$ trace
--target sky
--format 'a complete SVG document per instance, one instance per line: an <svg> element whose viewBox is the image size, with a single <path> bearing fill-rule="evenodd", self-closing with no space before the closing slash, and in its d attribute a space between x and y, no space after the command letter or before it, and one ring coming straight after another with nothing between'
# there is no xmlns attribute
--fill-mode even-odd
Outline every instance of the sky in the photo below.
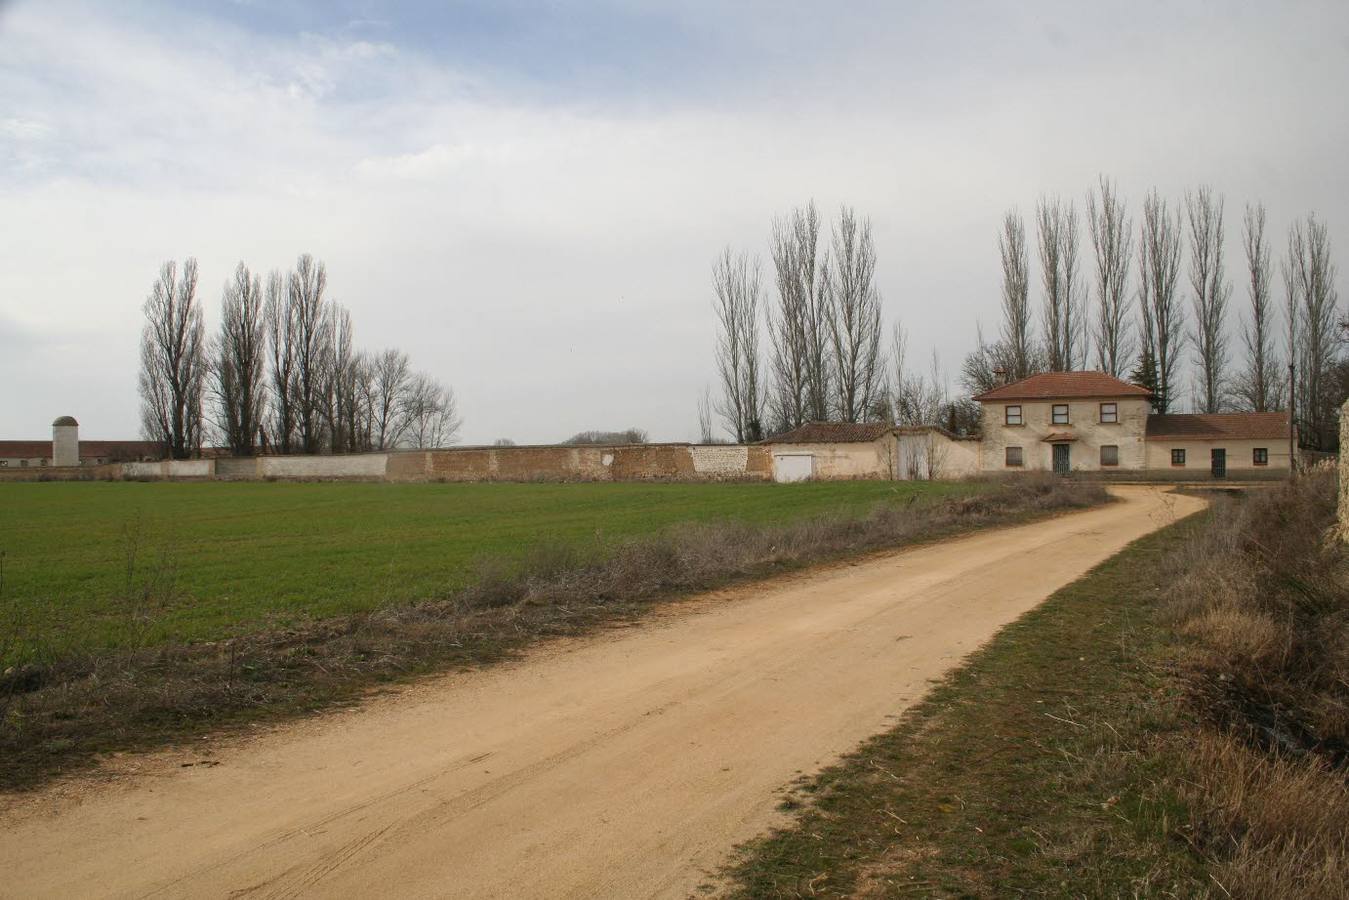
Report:
<svg viewBox="0 0 1349 900"><path fill-rule="evenodd" d="M1233 313L1246 302L1238 231L1243 204L1263 201L1276 250L1293 220L1312 212L1327 224L1337 260L1349 259L1349 124L1342 93L1349 80L1349 4L1285 2L884 2L525 0L379 3L356 0L238 0L223 2L0 0L0 438L43 438L56 415L76 415L84 438L136 438L139 420L136 381L143 302L163 261L196 256L208 331L217 325L221 287L241 259L256 271L288 268L305 251L326 262L331 297L351 309L362 348L402 347L416 366L456 389L466 443L559 441L580 430L642 427L658 440L696 439L698 398L714 379L711 262L726 245L761 256L772 301L768 239L773 219L812 199L829 219L846 203L873 222L886 323L903 321L912 359L936 356L953 384L978 327L996 332L1000 289L997 230L1011 206L1029 216L1040 196L1082 201L1100 173L1114 178L1135 215L1152 187L1173 203L1201 184L1225 196Z"/></svg>

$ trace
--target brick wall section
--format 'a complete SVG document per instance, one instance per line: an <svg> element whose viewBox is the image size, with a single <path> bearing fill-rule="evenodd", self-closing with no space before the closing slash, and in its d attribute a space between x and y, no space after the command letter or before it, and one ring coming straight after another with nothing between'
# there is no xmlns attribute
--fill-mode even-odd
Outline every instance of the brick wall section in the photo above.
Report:
<svg viewBox="0 0 1349 900"><path fill-rule="evenodd" d="M405 481L425 480L429 476L430 466L430 454L426 451L405 451L389 453L386 469L386 478L390 480Z"/></svg>

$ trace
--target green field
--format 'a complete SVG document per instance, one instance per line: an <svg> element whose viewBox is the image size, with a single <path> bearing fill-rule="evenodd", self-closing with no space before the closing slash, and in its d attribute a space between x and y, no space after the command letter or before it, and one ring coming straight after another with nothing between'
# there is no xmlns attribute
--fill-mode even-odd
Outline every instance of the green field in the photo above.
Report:
<svg viewBox="0 0 1349 900"><path fill-rule="evenodd" d="M114 483L0 483L0 551L5 555L1 607L29 636L27 652L10 648L10 656L119 645L124 643L214 639L242 629L370 609L384 604L439 597L469 582L482 559L517 558L534 545L565 543L599 551L613 540L654 532L681 522L728 520L771 523L841 511L861 513L881 504L976 490L974 486L936 483L850 482L785 485L745 484L452 484ZM172 591L154 590L146 602L146 583L172 583Z"/></svg>

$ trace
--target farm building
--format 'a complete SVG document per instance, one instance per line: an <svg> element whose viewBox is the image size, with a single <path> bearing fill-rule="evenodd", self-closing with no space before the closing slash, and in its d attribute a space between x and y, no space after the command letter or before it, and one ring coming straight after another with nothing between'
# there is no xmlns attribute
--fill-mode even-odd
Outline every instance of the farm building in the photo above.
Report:
<svg viewBox="0 0 1349 900"><path fill-rule="evenodd" d="M1230 469L1248 475L1289 468L1289 424L1288 413L1156 414L1151 411L1151 393L1144 388L1097 371L1042 373L991 390L973 398L982 405L981 471L989 472L1016 470L1052 470L1058 472L1140 472L1159 477L1226 477Z"/></svg>
<svg viewBox="0 0 1349 900"><path fill-rule="evenodd" d="M52 440L0 440L0 468L34 468L90 466L121 462L162 458L162 448L158 443L143 441L80 441L78 434L78 423L72 416L60 416L52 424Z"/></svg>

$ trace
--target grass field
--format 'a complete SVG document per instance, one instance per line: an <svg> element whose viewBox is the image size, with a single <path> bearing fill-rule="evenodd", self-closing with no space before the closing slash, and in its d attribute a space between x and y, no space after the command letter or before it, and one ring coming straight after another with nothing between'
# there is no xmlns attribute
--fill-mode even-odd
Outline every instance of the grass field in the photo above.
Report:
<svg viewBox="0 0 1349 900"><path fill-rule="evenodd" d="M850 482L791 485L729 484L439 484L115 483L0 483L0 553L4 554L3 600L39 639L35 644L50 653L135 643L212 639L249 628L361 611L390 603L439 597L470 582L482 560L518 559L533 547L562 543L599 553L616 540L655 532L678 523L733 520L765 525L838 512L863 513L882 503L905 503L977 490L977 486L934 483Z"/></svg>

